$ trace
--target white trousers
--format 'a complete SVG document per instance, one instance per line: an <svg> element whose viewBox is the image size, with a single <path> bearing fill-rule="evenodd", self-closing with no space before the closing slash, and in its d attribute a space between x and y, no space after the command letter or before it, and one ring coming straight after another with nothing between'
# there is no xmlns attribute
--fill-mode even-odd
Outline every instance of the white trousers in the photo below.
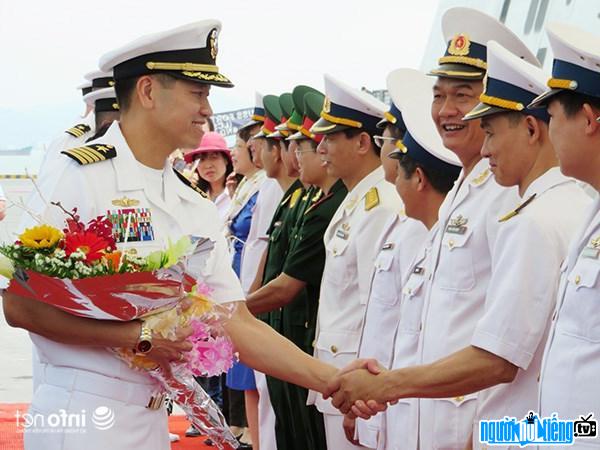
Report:
<svg viewBox="0 0 600 450"><path fill-rule="evenodd" d="M147 450L170 450L167 423L167 415L164 407L153 411L142 406L134 405L84 392L71 390L43 383L37 388L27 417L23 417L24 450L128 450L140 448Z"/></svg>
<svg viewBox="0 0 600 450"><path fill-rule="evenodd" d="M276 419L274 411L271 404L265 375L259 371L255 371L256 388L257 388L259 395L258 413L259 425L259 446L261 450L277 450L275 430L275 423Z"/></svg>
<svg viewBox="0 0 600 450"><path fill-rule="evenodd" d="M328 450L345 450L368 449L368 447L354 445L346 439L343 427L343 416L338 414L329 414L323 413L326 436L326 441Z"/></svg>

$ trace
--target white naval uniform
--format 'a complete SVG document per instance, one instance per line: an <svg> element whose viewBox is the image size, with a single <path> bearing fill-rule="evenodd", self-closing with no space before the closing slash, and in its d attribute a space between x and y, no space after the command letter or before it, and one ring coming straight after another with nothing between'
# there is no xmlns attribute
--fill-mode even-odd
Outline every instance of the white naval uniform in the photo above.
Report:
<svg viewBox="0 0 600 450"><path fill-rule="evenodd" d="M492 276L489 283L483 315L477 321L471 341L472 345L501 357L519 368L515 379L510 383L503 383L479 392L473 428L473 449L484 449L479 440L479 420L500 420L506 416L521 420L531 411L535 410L538 403L538 379L541 360L550 322L550 315L555 306L561 264L566 256L569 243L582 223L590 198L575 181L562 175L558 167L554 167L532 182L521 199L510 211L535 196L518 214L500 224L497 237L497 242L492 255Z"/></svg>
<svg viewBox="0 0 600 450"><path fill-rule="evenodd" d="M432 247L429 270L432 276L426 287L426 298L424 306L423 331L420 338L418 364L426 364L436 361L470 345L476 323L483 313L488 285L491 275L492 252L499 224L498 218L520 202L516 188L503 188L496 183L489 169L489 162L482 158L467 176L461 175L441 206L439 216L439 229ZM441 399L419 399L419 449L462 449L469 443L476 404L477 394Z"/></svg>
<svg viewBox="0 0 600 450"><path fill-rule="evenodd" d="M374 358L387 368L390 368L395 331L398 325L400 309L400 299L402 295L402 281L416 254L427 234L427 228L419 221L409 218L402 212L397 216L392 218L385 227L379 241L376 246L379 252L376 257L375 266L364 322L358 356L360 358ZM367 421L357 418L355 436L362 445L374 449L377 445L377 437L381 415L377 415Z"/></svg>
<svg viewBox="0 0 600 450"><path fill-rule="evenodd" d="M596 197L581 228L572 242L566 259L561 268L561 276L556 308L553 314L551 329L543 357L540 379L540 390L539 409L540 417L550 417L555 411L561 420L579 420L581 415L586 416L593 412L592 419L597 420L600 415L600 389L598 381L600 362L600 257L600 198ZM572 449L600 449L600 439L576 439Z"/></svg>
<svg viewBox="0 0 600 450"><path fill-rule="evenodd" d="M324 235L326 254L325 266L321 285L315 344L315 357L340 368L355 360L358 352L362 328L375 259L378 249L374 244L379 238L386 223L393 217L397 216L402 207L402 203L393 185L385 181L383 168L378 167L360 181L348 194L334 215ZM324 400L319 393L310 390L307 403L316 405L319 411L323 413L328 448L338 450L358 448L346 440L342 425L343 416L331 404L331 400ZM379 201L378 204L369 208L369 198L376 188Z"/></svg>
<svg viewBox="0 0 600 450"><path fill-rule="evenodd" d="M276 179L266 178L261 183L252 218L250 230L243 250L240 275L240 279L243 289L247 293L254 279L262 256L268 246L268 236L267 232L276 209L280 202L283 195L283 191ZM254 371L256 386L259 396L258 412L259 430L259 447L264 450L277 450L275 430L276 417L271 403L267 385L266 377L262 372Z"/></svg>
<svg viewBox="0 0 600 450"><path fill-rule="evenodd" d="M47 416L63 409L68 413L76 413L85 408L89 416L85 433L25 433L25 450L94 450L98 449L125 450L140 448L155 450L166 450L170 448L165 409L151 410L144 407L157 388L156 383L145 373L132 370L105 348L61 344L30 332L43 366L43 377L34 395L29 413ZM82 166L63 155L62 169L53 175L60 178L53 191L44 193L48 201L60 201L65 209L77 208L82 221L86 222L99 215L122 208L112 202L125 197L139 202L134 208L149 208L154 240L131 242L127 247L136 249L139 255L165 247L168 237L173 241L184 235L208 237L216 243L209 259L201 266L195 265L192 257L188 267L201 275L203 280L214 289L212 296L217 303L244 299L241 287L230 265L226 242L221 230L215 205L182 183L167 163L162 175L162 187L148 181L153 177L144 176L150 169L143 166L135 159L120 130L116 121L97 143L110 144L116 148L117 156L109 160ZM45 221L62 227L65 215L55 206L45 206L35 194L29 203L33 210L42 212ZM102 406L114 410L115 424L110 430L98 431L90 418L95 409Z"/></svg>
<svg viewBox="0 0 600 450"><path fill-rule="evenodd" d="M422 315L425 298L425 285L429 274L428 270L432 244L438 230L437 222L423 239L416 256L404 273L402 279L402 292L399 304L398 319L392 335L393 341L391 347L392 356L391 369L396 369L415 365L418 359L418 351L419 339L422 328ZM399 399L397 404L389 406L387 410L380 414L381 422L377 445L377 450L418 450L418 432L419 400L414 398Z"/></svg>

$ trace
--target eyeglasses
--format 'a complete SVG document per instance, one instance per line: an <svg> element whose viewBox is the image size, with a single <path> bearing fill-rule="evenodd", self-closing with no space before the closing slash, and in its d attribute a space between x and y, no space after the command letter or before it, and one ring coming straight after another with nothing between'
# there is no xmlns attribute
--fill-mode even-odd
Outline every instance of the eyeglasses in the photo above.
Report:
<svg viewBox="0 0 600 450"><path fill-rule="evenodd" d="M377 147L382 148L386 141L390 142L391 144L395 146L396 144L400 139L392 137L379 136L375 135L377 136L373 136L374 141L377 146Z"/></svg>
<svg viewBox="0 0 600 450"><path fill-rule="evenodd" d="M313 150L311 149L299 150L301 149L296 149L294 152L297 157L301 154L304 153L310 152L311 153L317 153Z"/></svg>

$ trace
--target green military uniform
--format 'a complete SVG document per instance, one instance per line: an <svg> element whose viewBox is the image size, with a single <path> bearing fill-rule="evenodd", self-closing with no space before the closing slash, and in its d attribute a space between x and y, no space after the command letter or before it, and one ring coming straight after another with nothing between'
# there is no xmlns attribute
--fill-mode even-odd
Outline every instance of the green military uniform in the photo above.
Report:
<svg viewBox="0 0 600 450"><path fill-rule="evenodd" d="M290 234L305 194L304 188L300 180L295 180L285 193L275 212L268 231L269 243L262 282L263 286L280 275L289 247ZM302 430L297 427L295 415L290 414L290 399L284 387L285 383L279 380L267 376L267 383L272 406L276 416L275 431L278 450L295 450L295 436L305 434ZM260 138L281 139L285 136L274 128L285 117L277 96L267 95L262 98L265 112L265 121L261 130L254 138ZM277 331L281 333L281 309L258 315L258 318L265 322Z"/></svg>
<svg viewBox="0 0 600 450"><path fill-rule="evenodd" d="M331 219L347 193L345 186L339 179L326 195L318 187L309 187L300 202L289 212L288 223L292 224L289 233L289 240L283 265L279 270L289 276L305 282L307 287L290 303L278 311L276 330L289 339L305 352L312 354L316 323L321 278L325 261L325 253L323 235ZM306 406L308 391L304 388L267 377L270 393L275 391L275 387L283 389L282 394L289 418L284 422L291 428L277 433L278 448L311 449L327 449L322 414L313 406ZM287 124L287 129L299 131L291 139L320 139L307 131L319 116L324 96L311 88L297 87L293 94L295 110ZM303 117L295 124L294 117ZM279 127L281 133L286 130Z"/></svg>

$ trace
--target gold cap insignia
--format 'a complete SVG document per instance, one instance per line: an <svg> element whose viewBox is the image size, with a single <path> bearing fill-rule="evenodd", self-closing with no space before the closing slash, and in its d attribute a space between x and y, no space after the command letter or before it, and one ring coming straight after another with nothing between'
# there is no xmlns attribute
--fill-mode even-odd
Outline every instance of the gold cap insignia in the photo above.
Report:
<svg viewBox="0 0 600 450"><path fill-rule="evenodd" d="M216 29L211 30L210 39L210 44L211 58L216 59L218 52L218 40L217 42L218 33Z"/></svg>
<svg viewBox="0 0 600 450"><path fill-rule="evenodd" d="M453 37L448 48L448 54L456 56L466 56L469 54L470 46L470 41L469 37L465 34L459 34Z"/></svg>
<svg viewBox="0 0 600 450"><path fill-rule="evenodd" d="M136 206L140 204L139 200L127 198L125 195L124 197L123 197L119 199L113 199L111 203L115 206L127 207Z"/></svg>
<svg viewBox="0 0 600 450"><path fill-rule="evenodd" d="M327 97L325 97L323 107L323 112L328 113L330 112L331 108L331 102L329 98Z"/></svg>

